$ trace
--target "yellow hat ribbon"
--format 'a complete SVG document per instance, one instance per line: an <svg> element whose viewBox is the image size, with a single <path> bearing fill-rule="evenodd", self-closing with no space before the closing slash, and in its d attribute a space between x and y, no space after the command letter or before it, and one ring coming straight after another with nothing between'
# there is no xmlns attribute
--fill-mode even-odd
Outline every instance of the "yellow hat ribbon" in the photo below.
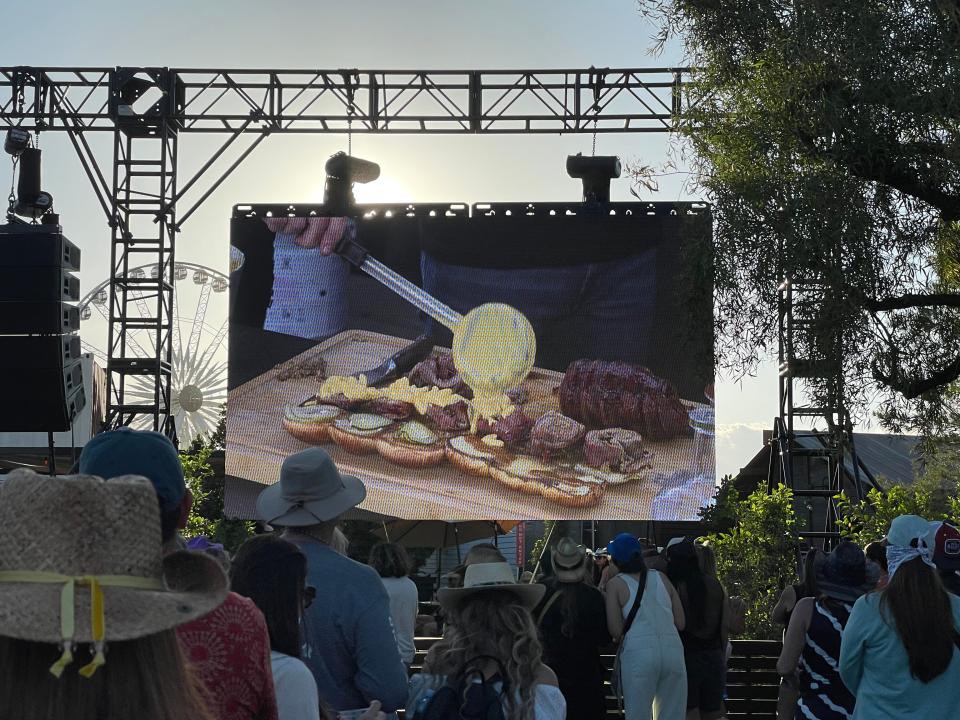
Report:
<svg viewBox="0 0 960 720"><path fill-rule="evenodd" d="M50 672L59 679L64 669L73 661L72 649L75 632L75 589L77 584L89 585L91 594L91 632L94 649L94 659L78 671L84 677L89 678L106 662L104 654L104 640L106 631L105 610L103 587L117 587L147 590L164 590L165 586L160 579L135 576L101 575L70 576L57 573L40 571L0 571L0 583L36 583L63 584L60 600L60 626L63 650L61 657L50 667Z"/></svg>

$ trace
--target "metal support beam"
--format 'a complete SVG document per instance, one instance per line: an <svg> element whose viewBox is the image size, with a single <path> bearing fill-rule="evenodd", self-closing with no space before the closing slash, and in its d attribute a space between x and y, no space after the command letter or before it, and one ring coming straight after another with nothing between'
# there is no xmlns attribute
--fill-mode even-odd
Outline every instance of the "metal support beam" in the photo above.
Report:
<svg viewBox="0 0 960 720"><path fill-rule="evenodd" d="M685 88L689 73L688 68L588 69L436 71L330 70L265 70L143 69L154 72L169 72L170 92L182 93L182 102L176 102L172 118L183 131L195 133L346 133L349 127L353 133L538 133L593 132L604 133L671 132L687 109ZM118 71L139 70L107 68L44 68L4 67L0 69L0 122L30 129L64 129L64 120L53 111L51 95L67 99L75 108L74 118L90 131L113 131L115 123L111 108L111 87Z"/></svg>
<svg viewBox="0 0 960 720"><path fill-rule="evenodd" d="M175 228L175 210L172 201L176 192L177 130L162 118L152 134L130 133L120 120L114 134L114 169L112 189L115 221L112 230L110 293L109 297L108 386L107 427L130 424L138 415L151 416L153 429L176 439L176 430L171 413L171 388ZM138 318L137 330L145 324L151 333L152 357L144 357L144 351L129 335L127 317ZM155 389L152 406L144 407L142 400L131 402L130 384L148 378ZM156 264L158 276L132 274L132 269L147 263ZM135 307L146 299L151 312L143 319Z"/></svg>
<svg viewBox="0 0 960 720"><path fill-rule="evenodd" d="M111 274L109 312L107 426L128 424L141 414L151 418L153 427L174 437L176 432L170 414L175 232L264 139L273 133L486 134L521 133L605 133L672 132L688 109L688 68L580 69L436 71L334 70L257 70L0 66L0 124L38 132L67 132L111 227ZM224 134L229 138L177 193L177 139L181 133ZM177 222L177 205L240 135L253 136L242 154L206 188ZM113 182L109 186L86 135L97 132L113 133ZM156 311L146 320L153 333L153 348L141 347L128 332L145 301ZM152 404L131 401L130 383L149 378L156 388ZM129 270L148 261L160 269L157 277L132 277Z"/></svg>

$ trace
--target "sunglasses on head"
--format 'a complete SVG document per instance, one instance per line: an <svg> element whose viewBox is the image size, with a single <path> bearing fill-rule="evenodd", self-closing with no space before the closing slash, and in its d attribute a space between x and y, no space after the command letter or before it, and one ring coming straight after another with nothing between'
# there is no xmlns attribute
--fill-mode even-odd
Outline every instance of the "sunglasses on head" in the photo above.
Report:
<svg viewBox="0 0 960 720"><path fill-rule="evenodd" d="M312 604L316 597L317 591L315 587L308 585L304 587L303 594L303 599L304 609L308 608Z"/></svg>

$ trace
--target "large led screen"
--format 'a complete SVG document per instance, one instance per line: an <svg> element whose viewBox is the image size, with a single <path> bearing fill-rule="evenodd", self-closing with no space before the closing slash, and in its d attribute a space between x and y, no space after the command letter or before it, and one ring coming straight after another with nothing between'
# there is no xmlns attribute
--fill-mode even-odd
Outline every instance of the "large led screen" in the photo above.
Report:
<svg viewBox="0 0 960 720"><path fill-rule="evenodd" d="M362 206L356 218L323 216L322 209L238 205L231 226L230 390L227 408L227 512L250 517L257 492L277 480L283 458L313 444L326 448L342 472L359 477L368 488L362 510L409 519L593 519L692 520L713 495L715 485L710 207L694 203L613 203L597 213L582 205Z"/></svg>

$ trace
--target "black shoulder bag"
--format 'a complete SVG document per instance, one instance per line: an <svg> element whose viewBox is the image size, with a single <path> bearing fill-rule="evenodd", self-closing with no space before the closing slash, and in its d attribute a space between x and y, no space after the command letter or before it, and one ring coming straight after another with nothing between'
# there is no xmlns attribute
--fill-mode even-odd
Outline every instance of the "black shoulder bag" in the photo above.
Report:
<svg viewBox="0 0 960 720"><path fill-rule="evenodd" d="M617 699L620 712L623 713L623 697L621 677L621 655L627 634L631 627L642 602L647 576L652 571L648 569L640 577L638 581L638 587L635 599L627 616L624 623L613 667L611 681L611 687Z"/></svg>

